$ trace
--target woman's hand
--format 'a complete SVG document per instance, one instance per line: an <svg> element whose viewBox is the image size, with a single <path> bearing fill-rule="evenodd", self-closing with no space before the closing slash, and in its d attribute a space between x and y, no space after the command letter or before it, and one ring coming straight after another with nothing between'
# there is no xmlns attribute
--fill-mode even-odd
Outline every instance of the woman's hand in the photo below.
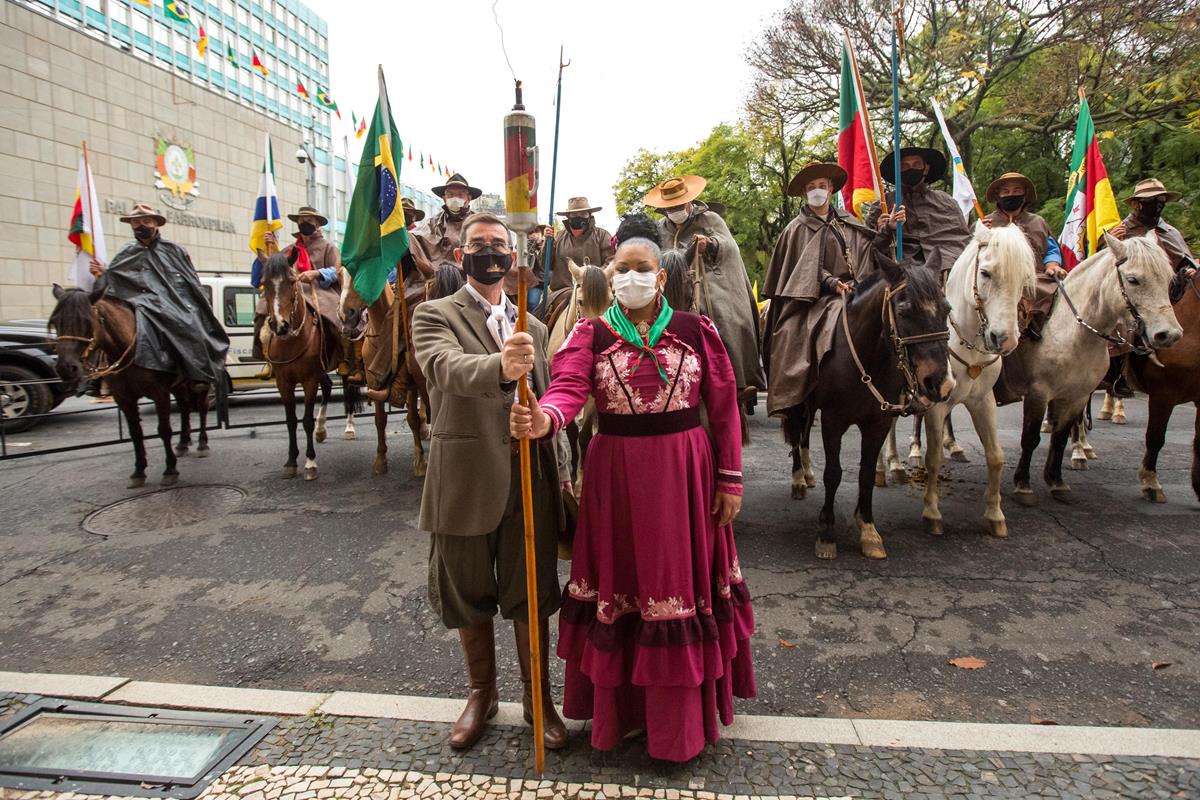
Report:
<svg viewBox="0 0 1200 800"><path fill-rule="evenodd" d="M718 528L730 525L739 512L742 504L742 496L717 491L715 495L712 512L716 519Z"/></svg>
<svg viewBox="0 0 1200 800"><path fill-rule="evenodd" d="M547 435L550 429L550 416L541 410L536 398L531 393L529 398L530 408L515 402L510 411L510 434L514 439L529 438L539 439Z"/></svg>

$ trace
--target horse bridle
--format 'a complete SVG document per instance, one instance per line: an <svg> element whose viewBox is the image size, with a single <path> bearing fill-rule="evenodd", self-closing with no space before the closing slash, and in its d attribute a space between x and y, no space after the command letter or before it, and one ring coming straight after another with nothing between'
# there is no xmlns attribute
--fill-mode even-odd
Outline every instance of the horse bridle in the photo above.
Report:
<svg viewBox="0 0 1200 800"><path fill-rule="evenodd" d="M270 348L277 338L294 338L300 334L309 316L308 310L303 308L302 285L294 291L293 307L289 310L288 323L294 327L289 333L281 336L272 330L271 339L267 344L264 353L265 360L273 367L291 364L306 353L303 349L295 356L290 359L279 361L273 360L270 356ZM302 317L299 325L294 325L293 319L298 305L302 310ZM314 287L313 294L316 299L316 292ZM314 315L320 312L314 309Z"/></svg>
<svg viewBox="0 0 1200 800"><path fill-rule="evenodd" d="M86 346L80 355L80 362L89 381L105 378L119 373L132 364L132 360L126 361L135 348L137 340L135 336L118 359L107 367L87 372L86 365L97 344L95 335L88 337L74 335L56 334L55 341L78 341L86 343ZM101 327L105 327L104 316L97 311L96 315L98 323Z"/></svg>
<svg viewBox="0 0 1200 800"><path fill-rule="evenodd" d="M896 354L898 365L906 384L897 403L889 402L875 386L873 380L865 368L854 344L849 325L848 294L842 294L842 323L852 357L860 374L860 380L880 404L881 411L906 416L914 413L913 400L919 393L919 384L912 369L908 353L908 345L949 340L949 329L901 337L896 323L895 298L907 288L907 280L902 280L898 285L885 287L881 314L882 322Z"/></svg>
<svg viewBox="0 0 1200 800"><path fill-rule="evenodd" d="M972 288L975 309L979 322L979 327L976 337L976 342L984 341L989 323L983 299L979 291L980 253L989 244L981 241L977 248L973 265L973 277ZM984 364L971 364L950 349L950 356L967 368L969 377L974 380L986 368L996 363L1001 358L1000 354L995 354L991 361ZM948 322L958 336L960 344L972 351L978 351L976 344L967 341L965 337L954 321L953 314L948 316Z"/></svg>
<svg viewBox="0 0 1200 800"><path fill-rule="evenodd" d="M1070 296L1062 279L1054 276L1059 288L1078 324L1105 341L1120 347L1129 346L1135 354L1142 355L1148 354L1153 348L1136 344L1139 339L1144 343L1146 326L1145 320L1129 297L1121 267L1127 261L1127 257L1116 258L1114 254L1115 262L1115 269L1121 294L1127 310L1133 320L1135 332L1131 341L1125 339L1117 329L1110 335L1099 330L1084 320Z"/></svg>

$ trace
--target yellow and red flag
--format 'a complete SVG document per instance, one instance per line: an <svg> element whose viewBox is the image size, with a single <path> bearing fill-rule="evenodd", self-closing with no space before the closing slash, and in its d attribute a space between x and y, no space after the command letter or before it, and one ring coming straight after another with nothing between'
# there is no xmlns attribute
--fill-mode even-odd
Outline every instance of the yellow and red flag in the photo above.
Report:
<svg viewBox="0 0 1200 800"><path fill-rule="evenodd" d="M878 176L872 165L873 159L870 150L875 144L868 139L864 123L865 107L858 95L853 66L847 48L843 44L840 83L839 124L837 163L847 174L847 180L842 189L843 206L861 218L862 203L876 201L879 197Z"/></svg>
<svg viewBox="0 0 1200 800"><path fill-rule="evenodd" d="M301 82L297 82L297 92L299 96L307 100L310 99L308 93L306 89Z"/></svg>
<svg viewBox="0 0 1200 800"><path fill-rule="evenodd" d="M197 42L197 49L198 55L202 58L205 56L209 41L208 36L202 24L199 28L199 38Z"/></svg>
<svg viewBox="0 0 1200 800"><path fill-rule="evenodd" d="M1102 233L1120 224L1120 215L1099 147L1094 124L1087 101L1081 90L1080 95L1080 107L1069 176L1064 227L1059 239L1063 257L1063 266L1068 270L1099 251Z"/></svg>
<svg viewBox="0 0 1200 800"><path fill-rule="evenodd" d="M76 194L67 237L77 248L73 272L76 285L90 291L95 283L90 271L90 263L93 257L105 266L108 262L100 215L99 204L93 178L85 155L80 155Z"/></svg>
<svg viewBox="0 0 1200 800"><path fill-rule="evenodd" d="M252 67L260 72L265 77L270 74L268 70L258 57L257 55L252 53Z"/></svg>

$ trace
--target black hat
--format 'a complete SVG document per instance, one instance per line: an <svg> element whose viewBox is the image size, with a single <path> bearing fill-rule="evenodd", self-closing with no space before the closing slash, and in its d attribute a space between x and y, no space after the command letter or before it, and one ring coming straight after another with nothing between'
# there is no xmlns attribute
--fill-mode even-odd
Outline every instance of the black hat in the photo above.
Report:
<svg viewBox="0 0 1200 800"><path fill-rule="evenodd" d="M466 179L459 173L454 173L444 185L432 187L432 192L439 197L443 197L446 189L453 186L458 186L466 189L469 191L471 199L476 199L482 195L482 190L476 187L470 186Z"/></svg>
<svg viewBox="0 0 1200 800"><path fill-rule="evenodd" d="M941 151L929 148L915 147L902 147L900 151L902 158L909 155L920 155L928 166L928 172L925 179L926 183L931 184L941 180L945 175L947 168L947 160ZM883 179L890 184L894 182L895 169L894 164L894 151L885 157L880 166Z"/></svg>

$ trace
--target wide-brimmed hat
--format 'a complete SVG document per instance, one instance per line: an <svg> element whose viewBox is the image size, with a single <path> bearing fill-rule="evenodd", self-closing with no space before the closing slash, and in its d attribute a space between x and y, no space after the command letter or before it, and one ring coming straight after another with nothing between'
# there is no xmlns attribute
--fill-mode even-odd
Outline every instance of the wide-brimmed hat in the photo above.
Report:
<svg viewBox="0 0 1200 800"><path fill-rule="evenodd" d="M675 207L695 200L705 188L707 182L705 178L698 176L678 176L666 179L653 188L642 200L645 205L658 209Z"/></svg>
<svg viewBox="0 0 1200 800"><path fill-rule="evenodd" d="M910 155L920 155L928 166L928 172L925 179L927 183L931 184L940 180L944 177L947 169L947 160L943 153L936 149L919 147L902 147L900 151L901 158ZM890 183L894 182L895 168L894 163L895 153L891 152L885 157L880 165L882 177L886 182Z"/></svg>
<svg viewBox="0 0 1200 800"><path fill-rule="evenodd" d="M818 178L827 178L832 182L834 194L845 185L848 178L846 171L838 165L834 163L814 161L803 167L793 178L788 185L787 194L791 196L803 196L805 187L810 182Z"/></svg>
<svg viewBox="0 0 1200 800"><path fill-rule="evenodd" d="M299 222L299 217L304 215L316 217L320 222L320 226L324 226L328 224L328 219L313 207L309 206L301 206L296 213L287 215L289 220L295 222Z"/></svg>
<svg viewBox="0 0 1200 800"><path fill-rule="evenodd" d="M1154 178L1140 180L1135 186L1134 193L1123 200L1127 204L1132 200L1138 200L1165 195L1165 201L1171 202L1178 200L1182 195L1178 192L1168 191L1162 182Z"/></svg>
<svg viewBox="0 0 1200 800"><path fill-rule="evenodd" d="M988 202L995 203L999 198L998 192L1003 184L1009 181L1015 181L1021 183L1024 188L1026 205L1030 205L1037 199L1036 189L1032 181L1026 176L1018 172L1008 172L1003 174L988 185L985 194L985 198Z"/></svg>
<svg viewBox="0 0 1200 800"><path fill-rule="evenodd" d="M130 223L133 219L141 217L149 217L154 218L159 226L166 225L166 218L147 203L138 203L133 207L132 211L125 215L119 216L119 221L125 223Z"/></svg>
<svg viewBox="0 0 1200 800"><path fill-rule="evenodd" d="M433 187L431 191L439 197L443 197L446 189L455 186L467 189L470 195L471 199L476 199L482 195L482 190L469 185L467 179L458 173L454 173L447 182L443 185Z"/></svg>
<svg viewBox="0 0 1200 800"><path fill-rule="evenodd" d="M580 212L593 213L602 209L602 206L590 206L587 197L574 197L569 199L565 210L554 212L559 216L564 216L570 213L578 213Z"/></svg>
<svg viewBox="0 0 1200 800"><path fill-rule="evenodd" d="M423 210L416 208L412 200L406 197L401 197L401 203L406 221L419 222L425 218L426 214Z"/></svg>

